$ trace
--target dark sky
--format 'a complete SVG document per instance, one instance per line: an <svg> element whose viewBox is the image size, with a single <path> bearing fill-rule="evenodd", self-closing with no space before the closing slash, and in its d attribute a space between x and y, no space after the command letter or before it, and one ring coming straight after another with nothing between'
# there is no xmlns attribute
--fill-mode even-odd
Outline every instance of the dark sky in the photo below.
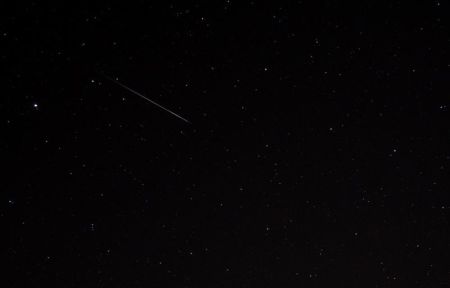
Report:
<svg viewBox="0 0 450 288"><path fill-rule="evenodd" d="M73 4L63 1L55 7L31 2L2 11L0 30L1 66L4 73L0 105L0 147L2 170L0 216L3 229L2 261L9 277L3 277L2 287L420 287L449 287L450 280L450 182L450 102L448 84L450 80L448 1L399 2L293 1L252 2L232 1L181 1L175 2L127 1L121 4ZM104 77L103 73L193 122L188 124Z"/></svg>

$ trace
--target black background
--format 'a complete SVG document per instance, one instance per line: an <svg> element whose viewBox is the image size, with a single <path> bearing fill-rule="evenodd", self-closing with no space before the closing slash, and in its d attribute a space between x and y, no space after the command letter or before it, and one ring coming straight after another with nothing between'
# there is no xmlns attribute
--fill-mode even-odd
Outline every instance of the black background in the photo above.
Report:
<svg viewBox="0 0 450 288"><path fill-rule="evenodd" d="M70 4L46 5L35 2L1 10L1 66L4 71L0 111L2 173L0 217L7 244L2 247L7 276L2 287L448 287L449 283L449 140L449 49L448 3L444 1L402 2L287 1L269 3L240 1L170 2L130 1L120 4ZM191 126L101 76L102 72L192 121Z"/></svg>

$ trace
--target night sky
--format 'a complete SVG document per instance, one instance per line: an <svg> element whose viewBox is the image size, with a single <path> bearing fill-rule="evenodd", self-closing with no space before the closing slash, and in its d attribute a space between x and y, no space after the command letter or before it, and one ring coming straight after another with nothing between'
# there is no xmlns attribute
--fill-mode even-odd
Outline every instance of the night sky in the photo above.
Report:
<svg viewBox="0 0 450 288"><path fill-rule="evenodd" d="M3 82L0 103L0 150L2 169L0 216L2 239L3 287L326 287L450 287L450 96L450 48L449 2L441 1L381 1L350 3L343 1L289 1L255 2L227 0L223 1L160 1L126 1L121 4L73 4L62 0L56 7L32 2L1 10L0 57ZM111 78L192 122L188 123L117 84Z"/></svg>

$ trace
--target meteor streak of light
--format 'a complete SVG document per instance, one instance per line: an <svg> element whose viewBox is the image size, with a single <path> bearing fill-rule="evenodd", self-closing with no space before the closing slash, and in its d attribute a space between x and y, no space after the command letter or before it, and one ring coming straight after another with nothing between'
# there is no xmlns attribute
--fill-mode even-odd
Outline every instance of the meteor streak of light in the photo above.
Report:
<svg viewBox="0 0 450 288"><path fill-rule="evenodd" d="M134 90L123 84L117 80L102 73L102 76L109 80L113 82L132 93L144 99L158 107L169 113L183 121L187 123L192 124L189 120L186 119L172 111L166 108L154 101L150 99L138 92Z"/></svg>

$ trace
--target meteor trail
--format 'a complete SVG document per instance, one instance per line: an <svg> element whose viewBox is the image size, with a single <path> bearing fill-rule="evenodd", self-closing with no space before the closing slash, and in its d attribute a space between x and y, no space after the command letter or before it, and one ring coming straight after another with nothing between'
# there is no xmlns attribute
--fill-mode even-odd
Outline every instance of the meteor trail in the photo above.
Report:
<svg viewBox="0 0 450 288"><path fill-rule="evenodd" d="M134 90L123 84L117 80L102 73L102 76L109 80L113 82L132 93L144 99L158 107L169 113L187 123L192 124L189 120L186 119L172 111L166 108L154 101L150 99L138 92Z"/></svg>

